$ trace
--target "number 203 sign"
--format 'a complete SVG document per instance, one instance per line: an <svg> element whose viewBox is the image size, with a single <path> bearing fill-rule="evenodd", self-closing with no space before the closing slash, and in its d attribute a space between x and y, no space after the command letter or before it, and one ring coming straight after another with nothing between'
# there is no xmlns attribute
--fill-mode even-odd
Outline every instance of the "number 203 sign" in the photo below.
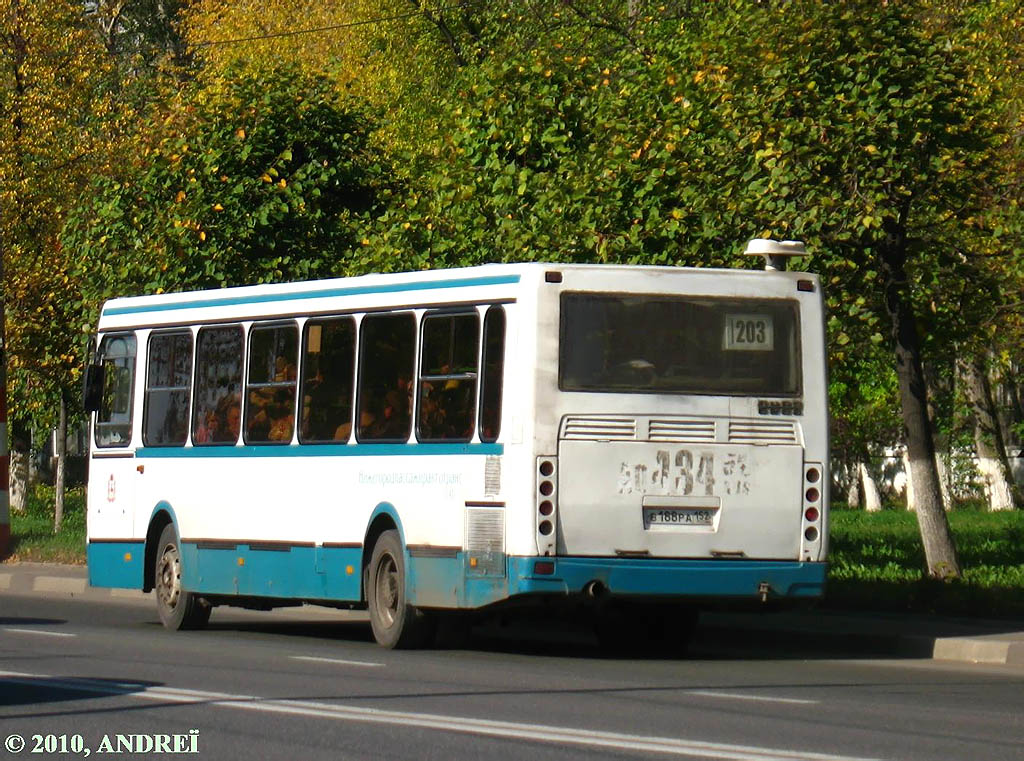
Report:
<svg viewBox="0 0 1024 761"><path fill-rule="evenodd" d="M725 330L723 338L723 349L734 351L774 351L774 340L773 321L770 316L751 314L728 314L726 317Z"/></svg>

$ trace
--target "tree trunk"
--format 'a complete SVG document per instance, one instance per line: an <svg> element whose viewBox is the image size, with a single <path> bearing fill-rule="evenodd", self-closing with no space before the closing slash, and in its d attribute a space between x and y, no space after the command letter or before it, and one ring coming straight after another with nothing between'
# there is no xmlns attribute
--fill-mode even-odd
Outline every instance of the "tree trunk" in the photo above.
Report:
<svg viewBox="0 0 1024 761"><path fill-rule="evenodd" d="M1006 401L1005 407L1001 410L1000 425L1003 440L1006 445L1008 458L1012 449L1019 451L1016 458L1024 458L1024 449L1021 445L1021 437L1015 431L1024 430L1024 407L1022 403L1017 381L1020 366L1012 362L1001 377L999 386ZM1019 490L1024 490L1024 466L1024 460L1018 459L1015 467L1011 462L1011 473Z"/></svg>
<svg viewBox="0 0 1024 761"><path fill-rule="evenodd" d="M8 430L10 446L10 462L9 483L10 505L12 511L20 513L27 509L27 505L30 482L31 461L30 446L24 427L16 422L11 421Z"/></svg>
<svg viewBox="0 0 1024 761"><path fill-rule="evenodd" d="M866 463L861 463L859 467L859 476L862 484L866 511L871 512L877 512L882 510L882 502L880 493L877 482Z"/></svg>
<svg viewBox="0 0 1024 761"><path fill-rule="evenodd" d="M987 372L983 361L975 356L959 362L966 397L970 406L974 425L974 435L978 469L982 476L990 510L1009 510L1024 505L1014 481L997 416Z"/></svg>
<svg viewBox="0 0 1024 761"><path fill-rule="evenodd" d="M27 507L29 464L29 452L12 448L10 452L10 469L9 484L10 506L11 511L15 513L23 513Z"/></svg>
<svg viewBox="0 0 1024 761"><path fill-rule="evenodd" d="M951 481L950 469L948 465L950 458L948 453L936 454L936 466L940 481L942 500L947 513L952 507L953 503L953 497Z"/></svg>
<svg viewBox="0 0 1024 761"><path fill-rule="evenodd" d="M56 461L55 484L55 500L54 533L58 533L61 527L64 513L66 471L67 413L67 406L62 394L59 410L59 420L56 434L55 451Z"/></svg>
<svg viewBox="0 0 1024 761"><path fill-rule="evenodd" d="M954 541L943 506L940 482L936 465L934 442L929 418L927 393L921 358L920 344L909 294L906 273L906 241L905 218L909 211L909 201L902 213L901 223L888 225L886 239L879 250L885 281L885 301L895 345L896 368L901 404L901 416L906 435L908 464L908 487L912 484L915 507L929 575L936 578L960 577L960 568Z"/></svg>
<svg viewBox="0 0 1024 761"><path fill-rule="evenodd" d="M846 468L847 474L847 504L850 509L855 509L859 508L861 503L860 474L860 463L856 462Z"/></svg>

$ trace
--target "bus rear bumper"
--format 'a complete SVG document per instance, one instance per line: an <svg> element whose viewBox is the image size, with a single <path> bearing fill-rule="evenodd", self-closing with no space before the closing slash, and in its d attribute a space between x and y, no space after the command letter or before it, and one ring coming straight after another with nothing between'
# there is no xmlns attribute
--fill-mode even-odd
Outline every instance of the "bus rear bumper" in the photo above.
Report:
<svg viewBox="0 0 1024 761"><path fill-rule="evenodd" d="M560 557L554 558L528 558L512 557L509 561L511 595L549 593L568 595L594 593L622 596L708 598L819 599L824 593L827 564L791 561Z"/></svg>

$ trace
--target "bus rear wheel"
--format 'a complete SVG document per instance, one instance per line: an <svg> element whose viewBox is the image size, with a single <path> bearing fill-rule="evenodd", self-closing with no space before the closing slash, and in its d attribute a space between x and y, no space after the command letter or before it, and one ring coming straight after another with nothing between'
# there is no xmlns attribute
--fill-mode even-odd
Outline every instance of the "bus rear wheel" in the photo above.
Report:
<svg viewBox="0 0 1024 761"><path fill-rule="evenodd" d="M391 649L402 649L422 647L431 639L433 632L433 622L428 614L407 602L406 585L407 578L403 548L397 530L387 530L380 535L372 552L367 579L367 600L371 625L375 640L383 647Z"/></svg>
<svg viewBox="0 0 1024 761"><path fill-rule="evenodd" d="M182 564L178 538L173 524L168 524L162 531L157 548L154 578L154 588L160 620L165 627L172 630L199 629L207 624L212 609L210 605L193 593L182 588L181 581Z"/></svg>

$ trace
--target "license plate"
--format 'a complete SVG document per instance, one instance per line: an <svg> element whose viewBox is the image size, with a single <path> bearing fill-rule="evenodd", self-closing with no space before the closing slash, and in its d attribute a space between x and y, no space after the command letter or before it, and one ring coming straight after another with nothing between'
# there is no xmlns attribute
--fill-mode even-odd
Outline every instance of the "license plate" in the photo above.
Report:
<svg viewBox="0 0 1024 761"><path fill-rule="evenodd" d="M645 529L654 526L709 526L713 525L715 511L699 509L692 509L649 508L643 510Z"/></svg>

